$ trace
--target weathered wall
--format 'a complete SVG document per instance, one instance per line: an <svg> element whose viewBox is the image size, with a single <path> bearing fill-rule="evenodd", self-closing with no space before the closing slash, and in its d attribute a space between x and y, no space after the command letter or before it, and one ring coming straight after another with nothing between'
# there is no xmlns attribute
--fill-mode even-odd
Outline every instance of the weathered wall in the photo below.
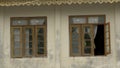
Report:
<svg viewBox="0 0 120 68"><path fill-rule="evenodd" d="M120 68L120 8L119 10L120 6L120 5L116 5L115 11L116 9L116 13L115 17L116 15L115 20L116 21L115 26L116 26L115 31L116 35L115 33L116 38L115 36L116 39L115 42L116 40L115 44L116 42L115 46L116 44L116 51L117 63L117 67Z"/></svg>
<svg viewBox="0 0 120 68"><path fill-rule="evenodd" d="M69 7L71 6L65 6L60 10L62 11L61 16L61 40L62 38L61 43L61 68L116 68L116 62L115 58L116 60L115 53L115 28L114 30L115 24L114 26L115 22L115 16L114 5L107 5L103 4L101 5L97 4L99 5L92 4L94 5L89 5L75 6ZM101 14L105 14L106 16L106 22L110 22L111 26L110 24L111 30L111 40L112 54L111 54L107 56L90 57L69 57L69 33L68 29L69 27L68 20L68 16L71 15L98 15ZM62 39L65 38L67 39Z"/></svg>
<svg viewBox="0 0 120 68"><path fill-rule="evenodd" d="M69 6L71 5L53 6L46 6L34 7L36 6L31 7L25 6L27 7L20 6L22 7L1 7L0 10L0 39L0 45L2 45L2 47L0 50L0 68L117 68L116 63L117 65L116 58L116 47L118 44L114 43L117 41L114 39L118 37L114 37L118 34L115 33L115 27L116 27L118 32L119 30L119 26L117 27L117 23L114 22L120 22L118 21L120 20L116 21L116 16L119 16L116 14L115 7L115 5L103 4L102 5L98 4L94 4L92 5L75 5ZM111 54L107 56L87 57L69 57L69 29L68 16L71 15L99 15L101 14L105 14L106 16L106 22L110 22L111 32L111 40L112 54ZM10 17L27 17L31 16L47 16L48 20L47 25L47 43L48 57L46 58L10 58ZM119 13L120 15L120 9L117 13ZM118 52L117 53L119 53L119 50L117 49ZM119 43L119 39L118 38L118 43ZM119 63L120 65L120 61L118 61ZM2 53L2 58L1 56Z"/></svg>
<svg viewBox="0 0 120 68"><path fill-rule="evenodd" d="M0 9L0 23L1 21L0 28L0 39L1 37L0 42L0 68L4 68L4 54L3 51L4 53L3 44L3 33L4 35L3 30L3 22L2 24L4 16L2 9L1 7Z"/></svg>
<svg viewBox="0 0 120 68"><path fill-rule="evenodd" d="M54 16L54 8L51 7L53 6L49 7L46 6L42 7L2 7L5 8L0 10L2 10L4 15L3 18L3 22L2 20L0 21L3 25L4 23L4 26L1 25L1 27L5 28L0 30L5 34L1 35L3 36L3 39L0 39L1 40L3 40L3 50L2 50L4 54L3 56L4 58L4 63L3 61L4 68L50 68L55 68L55 58L54 60L55 56L55 31ZM46 58L13 58L15 59L11 58L10 57L10 17L31 17L34 16L46 16L48 17L48 21L47 26L48 24L47 31L48 29L47 36L48 36L47 39L47 43L48 45L47 44L48 49L47 47L48 53L48 57ZM3 68L3 67L0 66L0 68Z"/></svg>

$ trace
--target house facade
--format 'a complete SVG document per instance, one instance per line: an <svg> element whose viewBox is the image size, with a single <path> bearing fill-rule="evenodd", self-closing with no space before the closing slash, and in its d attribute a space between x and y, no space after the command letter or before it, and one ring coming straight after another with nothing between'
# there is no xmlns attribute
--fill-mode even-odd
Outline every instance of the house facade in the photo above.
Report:
<svg viewBox="0 0 120 68"><path fill-rule="evenodd" d="M120 66L120 30L120 26L119 28L120 22L120 5L119 0L113 0L99 1L79 1L79 4L76 0L76 2L72 1L68 2L69 1L61 2L60 2L56 0L55 4L54 2L47 2L42 4L36 0L36 2L32 3L34 1L30 1L23 3L18 1L18 3L16 2L11 5L10 3L6 4L8 3L1 2L0 13L0 64L0 68L119 68ZM109 48L110 53L107 53L106 51L105 36L103 36L103 40L102 40L105 47L103 48L104 54L98 54L102 52L100 51L99 53L95 54L97 52L93 49L91 49L90 55L83 53L84 49L80 48L82 52L80 52L77 54L72 54L71 51L71 38L73 34L72 34L70 30L73 27L78 27L79 29L80 33L84 36L83 31L80 30L81 28L82 29L86 26L90 26L91 37L93 33L92 34L92 29L94 33L94 29L92 25L88 22L91 21L87 18L91 17L95 17L103 16L104 17L103 26L102 25L103 29L98 31L100 31L105 30L104 24L109 22L110 24L109 33L109 43L110 50ZM32 32L32 37L34 44L32 42L32 45L36 45L38 44L34 42L36 42L38 37L37 32L35 32L39 28L43 28L45 33L44 38L45 50L45 55L43 56L40 55L35 53L36 52L36 48L37 47L33 48L34 52L32 56L28 56L23 55L25 51L26 50L22 47L24 42L20 42L18 45L20 44L22 49L21 50L21 55L17 56L16 57L13 53L15 44L14 41L13 36L15 35L11 34L15 32L11 31L15 29L13 28L18 28L21 32L20 34L24 33L25 28L31 28L34 32ZM23 24L24 25L17 24L19 25L15 24L17 20L22 20L22 23L26 23L23 19L28 21L29 23L33 18L33 22L37 18L44 18L45 16L45 25L37 24L39 25L30 25L30 23L27 26ZM85 20L80 18L81 16L86 18L86 20L88 20L84 22L89 24L83 24L83 25L80 23L82 19L82 24ZM71 17L78 17L75 23L74 22L74 18L73 21L71 22ZM23 36L19 36L19 38L23 38L20 40L22 41L25 39L22 39L28 35ZM106 31L102 31L99 36L104 35ZM86 45L83 42L79 43L83 46ZM94 46L94 42L93 45L91 44L93 48L97 48L97 46ZM73 23L73 26L71 27L71 23ZM81 41L86 39L84 39L82 37ZM91 20L95 22L97 20ZM87 53L89 53L89 50L87 50ZM96 24L100 24L103 22L98 23ZM86 32L90 30L85 30ZM82 27L80 28L79 27L80 25ZM91 38L92 42L94 41ZM16 52L17 54L20 52ZM30 50L29 53L31 53ZM48 5L43 5L46 4ZM97 19L98 22L98 17ZM35 56L38 55L37 57Z"/></svg>

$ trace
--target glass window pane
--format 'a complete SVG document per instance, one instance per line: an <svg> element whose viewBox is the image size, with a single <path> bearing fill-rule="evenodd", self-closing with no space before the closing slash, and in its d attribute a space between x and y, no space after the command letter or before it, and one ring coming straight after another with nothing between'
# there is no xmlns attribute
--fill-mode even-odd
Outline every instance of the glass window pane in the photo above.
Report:
<svg viewBox="0 0 120 68"><path fill-rule="evenodd" d="M88 23L98 23L98 19L100 18L96 17L88 17Z"/></svg>
<svg viewBox="0 0 120 68"><path fill-rule="evenodd" d="M91 29L90 31L90 27L84 27L84 33L90 33Z"/></svg>
<svg viewBox="0 0 120 68"><path fill-rule="evenodd" d="M109 43L109 39L106 39L106 44L108 47Z"/></svg>
<svg viewBox="0 0 120 68"><path fill-rule="evenodd" d="M79 38L79 28L77 27L72 27L72 39L74 40L78 40Z"/></svg>
<svg viewBox="0 0 120 68"><path fill-rule="evenodd" d="M32 42L26 42L26 46L25 44L26 48L27 49L32 48Z"/></svg>
<svg viewBox="0 0 120 68"><path fill-rule="evenodd" d="M38 34L39 34L42 35L40 34L44 35L44 28L39 28L38 30Z"/></svg>
<svg viewBox="0 0 120 68"><path fill-rule="evenodd" d="M91 41L85 41L84 43L85 47L90 47L91 45Z"/></svg>
<svg viewBox="0 0 120 68"><path fill-rule="evenodd" d="M25 41L30 42L28 41L32 41L32 29L31 28L27 28L26 30L25 28Z"/></svg>
<svg viewBox="0 0 120 68"><path fill-rule="evenodd" d="M108 23L104 26L106 27L105 30L106 31L105 34L105 40L106 52L108 54L110 54L111 51L109 50L111 49L110 44L110 34L109 36L110 31L109 33L110 27L109 28L110 24Z"/></svg>
<svg viewBox="0 0 120 68"><path fill-rule="evenodd" d="M101 23L105 23L105 17L103 16L99 16L98 22Z"/></svg>
<svg viewBox="0 0 120 68"><path fill-rule="evenodd" d="M13 30L14 34L15 35L19 35L20 33L20 29L18 28L16 28Z"/></svg>
<svg viewBox="0 0 120 68"><path fill-rule="evenodd" d="M79 45L79 41L77 40L73 40L72 43L73 48L74 47L78 47Z"/></svg>
<svg viewBox="0 0 120 68"><path fill-rule="evenodd" d="M80 48L79 50L80 42L80 40L79 42L80 38L79 27L72 27L72 53L75 54L80 54L80 50L79 52Z"/></svg>
<svg viewBox="0 0 120 68"><path fill-rule="evenodd" d="M110 47L109 44L110 46L109 42L110 44L109 39L106 39L106 49L108 54L110 51Z"/></svg>
<svg viewBox="0 0 120 68"><path fill-rule="evenodd" d="M14 43L16 41L20 41L20 35L14 35Z"/></svg>
<svg viewBox="0 0 120 68"><path fill-rule="evenodd" d="M25 30L25 34L31 35L32 33L32 28L26 28Z"/></svg>
<svg viewBox="0 0 120 68"><path fill-rule="evenodd" d="M39 42L44 42L44 28L39 28L37 32L38 32L37 39L39 44Z"/></svg>
<svg viewBox="0 0 120 68"><path fill-rule="evenodd" d="M44 42L38 42L38 48L44 47Z"/></svg>
<svg viewBox="0 0 120 68"><path fill-rule="evenodd" d="M109 32L108 33L107 31L105 35L107 40L109 37Z"/></svg>
<svg viewBox="0 0 120 68"><path fill-rule="evenodd" d="M38 40L44 41L44 35L38 35Z"/></svg>
<svg viewBox="0 0 120 68"><path fill-rule="evenodd" d="M32 40L33 42L32 35L32 28L26 28L25 31L25 44L26 48L32 48Z"/></svg>
<svg viewBox="0 0 120 68"><path fill-rule="evenodd" d="M109 31L109 28L108 27L110 26L106 25L105 27L105 31Z"/></svg>
<svg viewBox="0 0 120 68"><path fill-rule="evenodd" d="M75 54L79 54L80 52L79 53L79 48L77 47L72 47L73 50L71 51Z"/></svg>
<svg viewBox="0 0 120 68"><path fill-rule="evenodd" d="M14 29L13 33L14 31L13 35L14 43L16 41L20 41L20 30L21 29L18 28Z"/></svg>
<svg viewBox="0 0 120 68"><path fill-rule="evenodd" d="M20 56L21 54L20 49L14 49L14 56Z"/></svg>
<svg viewBox="0 0 120 68"><path fill-rule="evenodd" d="M38 44L37 42L38 46L37 44L38 48L37 53L40 54L44 54L44 44L45 46L44 42L45 44L44 37L44 28L38 28L37 31L38 35L37 36Z"/></svg>
<svg viewBox="0 0 120 68"><path fill-rule="evenodd" d="M91 35L91 31L90 27L86 26L84 28L84 39L91 39L91 36L90 33Z"/></svg>
<svg viewBox="0 0 120 68"><path fill-rule="evenodd" d="M70 22L74 24L77 24L86 23L86 18L84 17L74 17L70 19Z"/></svg>
<svg viewBox="0 0 120 68"><path fill-rule="evenodd" d="M88 17L88 23L104 23L105 21L105 17L103 16L99 16L97 17Z"/></svg>
<svg viewBox="0 0 120 68"><path fill-rule="evenodd" d="M44 54L44 49L41 48L40 50L39 48L37 53L40 54Z"/></svg>
<svg viewBox="0 0 120 68"><path fill-rule="evenodd" d="M26 20L13 20L12 23L12 25L28 25L28 21Z"/></svg>
<svg viewBox="0 0 120 68"><path fill-rule="evenodd" d="M14 48L20 48L20 42L14 42Z"/></svg>
<svg viewBox="0 0 120 68"><path fill-rule="evenodd" d="M28 35L28 33L25 37L25 41L28 42L30 41L31 43L32 39L32 35Z"/></svg>
<svg viewBox="0 0 120 68"><path fill-rule="evenodd" d="M87 54L91 54L91 48L84 48L84 53Z"/></svg>
<svg viewBox="0 0 120 68"><path fill-rule="evenodd" d="M31 56L32 54L32 49L26 49L25 52L26 57L27 56Z"/></svg>
<svg viewBox="0 0 120 68"><path fill-rule="evenodd" d="M84 39L91 39L90 34L86 33L84 35Z"/></svg>
<svg viewBox="0 0 120 68"><path fill-rule="evenodd" d="M31 19L30 21L30 25L41 25L45 24L45 19L44 18L41 18L37 19Z"/></svg>
<svg viewBox="0 0 120 68"><path fill-rule="evenodd" d="M108 44L107 46L106 50L107 48L107 53L111 52L110 51L110 46Z"/></svg>

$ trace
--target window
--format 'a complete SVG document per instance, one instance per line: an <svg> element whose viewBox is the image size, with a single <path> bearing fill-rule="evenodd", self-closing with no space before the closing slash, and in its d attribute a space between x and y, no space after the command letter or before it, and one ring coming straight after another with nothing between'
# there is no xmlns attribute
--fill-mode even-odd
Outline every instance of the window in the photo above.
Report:
<svg viewBox="0 0 120 68"><path fill-rule="evenodd" d="M70 56L95 56L106 55L110 54L111 49L110 46L110 25L109 23L105 23L105 15L96 15L92 16L94 15L86 16L86 15L84 16L70 16L69 19L69 25L70 23L69 27L70 25L69 29L70 33L69 31L70 41Z"/></svg>
<svg viewBox="0 0 120 68"><path fill-rule="evenodd" d="M11 20L11 57L15 58L28 57L43 57L47 56L47 46L46 44L47 42L46 37L47 39L46 33L47 35L47 17L12 17Z"/></svg>

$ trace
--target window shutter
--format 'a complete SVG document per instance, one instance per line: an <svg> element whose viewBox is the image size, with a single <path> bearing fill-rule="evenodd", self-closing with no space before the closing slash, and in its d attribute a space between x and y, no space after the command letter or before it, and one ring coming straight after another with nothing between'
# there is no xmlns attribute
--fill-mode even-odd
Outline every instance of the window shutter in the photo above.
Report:
<svg viewBox="0 0 120 68"><path fill-rule="evenodd" d="M105 42L104 40L105 44L105 55L107 55L111 53L110 38L110 23L105 23L104 26L104 30L105 36L104 34Z"/></svg>

